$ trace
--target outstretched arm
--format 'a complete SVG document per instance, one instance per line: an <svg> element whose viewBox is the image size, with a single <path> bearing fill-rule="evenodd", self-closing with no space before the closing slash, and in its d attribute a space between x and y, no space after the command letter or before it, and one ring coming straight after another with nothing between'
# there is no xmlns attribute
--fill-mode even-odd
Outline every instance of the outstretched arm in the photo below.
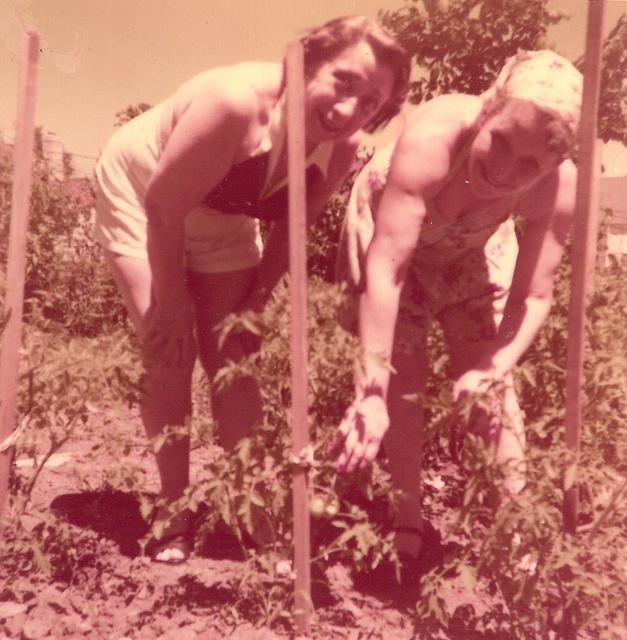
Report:
<svg viewBox="0 0 627 640"><path fill-rule="evenodd" d="M366 256L365 273L365 289L359 300L359 334L363 352L361 369L356 376L356 397L339 428L339 432L331 452L340 452L337 461L338 470L348 472L363 467L373 460L389 424L387 400L395 328L406 270L416 247L426 212L426 201L436 195L449 171L453 144L459 134L459 122L425 108L418 117L408 122L400 137L395 149L386 185L376 214L374 235Z"/></svg>
<svg viewBox="0 0 627 640"><path fill-rule="evenodd" d="M554 278L561 260L574 209L576 174L575 166L568 161L563 164L552 178L546 180L544 185L530 193L523 203L522 215L525 222L519 241L519 252L509 295L497 336L475 368L462 375L455 385L454 394L456 399L468 393L477 393L496 380L500 380L510 373L520 358L532 343L547 317L552 303Z"/></svg>

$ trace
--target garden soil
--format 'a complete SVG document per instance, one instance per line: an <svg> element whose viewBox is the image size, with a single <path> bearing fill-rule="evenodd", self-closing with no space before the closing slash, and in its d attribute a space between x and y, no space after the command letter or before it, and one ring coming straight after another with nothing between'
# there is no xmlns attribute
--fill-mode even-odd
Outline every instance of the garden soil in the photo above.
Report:
<svg viewBox="0 0 627 640"><path fill-rule="evenodd" d="M298 636L289 622L278 619L260 626L261 614L257 605L246 606L247 599L239 587L245 561L239 543L226 530L196 540L196 550L187 563L178 567L155 563L140 554L141 542L149 530L133 492L120 489L102 491L117 468L132 469L145 476L146 492L157 492L154 462L146 453L138 412L123 406L94 414L91 419L42 469L32 493L32 511L49 520L46 554L37 546L32 570L11 571L11 563L0 564L0 638L23 639L53 638L74 639L209 640L227 638L234 640L268 640ZM404 640L416 637L415 603L420 596L418 583L400 587L387 572L358 574L351 567L337 564L313 576L313 599L315 607L309 637L313 639L367 639ZM451 487L455 486L454 467L425 471L425 504L428 517L436 528L445 522ZM475 614L488 604L475 595L465 594L462 584L458 593L451 589L449 607L463 613L464 607L473 606ZM16 474L25 481L33 474L33 462L17 459ZM192 473L204 456L216 455L216 451L192 451ZM458 632L451 631L450 638L474 638L461 626ZM36 516L24 516L26 528L41 526ZM66 532L55 541L55 530Z"/></svg>

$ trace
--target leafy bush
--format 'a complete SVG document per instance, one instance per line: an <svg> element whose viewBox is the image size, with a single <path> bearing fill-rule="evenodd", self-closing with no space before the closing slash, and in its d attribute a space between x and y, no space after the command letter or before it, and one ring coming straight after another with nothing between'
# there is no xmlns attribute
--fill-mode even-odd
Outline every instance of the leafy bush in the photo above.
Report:
<svg viewBox="0 0 627 640"><path fill-rule="evenodd" d="M491 84L507 58L515 54L519 48L532 50L545 46L546 32L549 25L558 23L564 16L553 8L548 0L450 0L442 10L426 12L420 2L408 2L397 10L383 12L382 23L397 35L401 43L412 56L415 67L410 86L410 102L417 103L443 93L462 93L479 94Z"/></svg>
<svg viewBox="0 0 627 640"><path fill-rule="evenodd" d="M36 155L34 164L27 250L26 284L24 294L26 319L34 319L33 310L35 305L42 311L44 319L52 321L73 335L95 336L101 333L108 333L124 323L126 315L120 296L105 264L101 249L91 237L93 198L93 186L87 180L67 182L58 181L52 178L48 164L40 155ZM9 232L12 174L12 161L6 156L0 156L0 264L6 265Z"/></svg>
<svg viewBox="0 0 627 640"><path fill-rule="evenodd" d="M291 477L295 463L291 453L290 404L289 326L287 321L276 322L289 303L287 287L280 287L271 306L259 317L230 317L224 326L225 332L253 329L264 336L262 351L237 365L232 363L218 373L217 384L228 384L235 376L256 374L262 382L264 417L262 426L239 444L232 455L218 457L205 465L200 474L204 479L193 486L183 504L195 509L202 501L210 507L206 526L212 528L223 522L235 533L247 555L249 569L242 587L251 589L245 604L264 612L260 622L269 622L287 610L293 594L290 570L285 569L291 558L292 526ZM389 531L369 513L368 505L394 494L389 481L377 465L354 485L353 480L338 477L326 451L347 405L352 398L354 361L357 351L356 339L337 323L343 302L342 290L313 277L309 283L309 421L311 449L303 454L308 473L316 564L322 568L330 560L346 560L360 568L371 568L386 558L396 559ZM248 550L244 542L252 540L261 546L255 551ZM270 591L260 586L269 582L275 585ZM355 491L362 497L355 500Z"/></svg>
<svg viewBox="0 0 627 640"><path fill-rule="evenodd" d="M6 575L17 574L37 568L48 573L53 572L49 557L62 555L71 566L76 535L69 525L56 519L49 509L32 506L31 497L44 465L76 436L80 436L83 425L97 417L108 403L135 401L139 371L139 365L126 331L118 330L97 340L68 336L41 315L39 307L35 304L32 309L33 325L25 325L21 351L20 380L17 410L17 426L9 441L21 461L30 461L30 466L23 466L20 473L11 473L9 491L11 498L0 519L3 526L2 556ZM96 457L98 447L96 443L91 453Z"/></svg>

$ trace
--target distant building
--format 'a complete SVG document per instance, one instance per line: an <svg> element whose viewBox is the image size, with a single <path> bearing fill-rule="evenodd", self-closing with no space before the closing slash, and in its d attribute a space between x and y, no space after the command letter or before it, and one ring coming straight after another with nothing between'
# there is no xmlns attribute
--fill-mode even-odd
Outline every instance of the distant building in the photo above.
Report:
<svg viewBox="0 0 627 640"><path fill-rule="evenodd" d="M602 240L601 258L605 263L609 255L615 255L623 265L627 265L627 175L616 177L601 177L600 182L600 210L611 209L610 218L604 224L602 231L605 236Z"/></svg>
<svg viewBox="0 0 627 640"><path fill-rule="evenodd" d="M42 132L42 154L47 163L51 173L54 178L60 181L65 180L64 165L64 155L65 151L64 144L60 137L55 133L50 131Z"/></svg>

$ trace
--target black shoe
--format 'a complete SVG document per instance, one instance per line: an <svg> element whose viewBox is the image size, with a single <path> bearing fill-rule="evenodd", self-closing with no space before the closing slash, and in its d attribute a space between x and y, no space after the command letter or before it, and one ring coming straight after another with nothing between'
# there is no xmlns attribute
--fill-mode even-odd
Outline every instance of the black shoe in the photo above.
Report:
<svg viewBox="0 0 627 640"><path fill-rule="evenodd" d="M398 554L401 565L401 576L407 584L419 583L422 576L441 563L444 557L446 549L442 542L440 534L430 524L425 522L423 528L399 526L392 529L396 533L404 533L417 536L421 541L421 548L416 556L406 552L399 552Z"/></svg>

